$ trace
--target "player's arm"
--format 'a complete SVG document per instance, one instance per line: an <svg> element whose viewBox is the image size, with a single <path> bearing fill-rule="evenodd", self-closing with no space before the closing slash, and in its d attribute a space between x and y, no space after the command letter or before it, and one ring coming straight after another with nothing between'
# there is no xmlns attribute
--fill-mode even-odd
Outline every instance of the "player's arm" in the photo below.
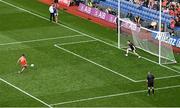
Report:
<svg viewBox="0 0 180 108"><path fill-rule="evenodd" d="M21 58L20 57L17 61L17 65L19 63Z"/></svg>
<svg viewBox="0 0 180 108"><path fill-rule="evenodd" d="M147 75L146 81L148 84L148 77Z"/></svg>

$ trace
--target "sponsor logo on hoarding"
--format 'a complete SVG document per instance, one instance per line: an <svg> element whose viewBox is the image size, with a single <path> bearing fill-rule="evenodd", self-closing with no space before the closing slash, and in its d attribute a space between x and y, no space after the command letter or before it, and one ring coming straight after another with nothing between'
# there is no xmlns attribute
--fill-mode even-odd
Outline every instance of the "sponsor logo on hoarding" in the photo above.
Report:
<svg viewBox="0 0 180 108"><path fill-rule="evenodd" d="M124 20L121 24L122 27L135 31L139 32L140 31L140 27L137 27L137 25L131 21L127 19L122 19Z"/></svg>
<svg viewBox="0 0 180 108"><path fill-rule="evenodd" d="M86 13L92 16L97 17L111 23L116 24L116 19L117 17L113 15L109 14L98 9L89 7L81 3L80 2L79 8L78 6L79 11Z"/></svg>
<svg viewBox="0 0 180 108"><path fill-rule="evenodd" d="M176 47L179 47L180 49L180 39L178 39L176 43Z"/></svg>
<svg viewBox="0 0 180 108"><path fill-rule="evenodd" d="M180 38L178 37L174 37L169 35L171 34L167 32L161 32L159 36L159 33L151 33L153 38L161 41L167 43L176 47L179 47L180 49Z"/></svg>

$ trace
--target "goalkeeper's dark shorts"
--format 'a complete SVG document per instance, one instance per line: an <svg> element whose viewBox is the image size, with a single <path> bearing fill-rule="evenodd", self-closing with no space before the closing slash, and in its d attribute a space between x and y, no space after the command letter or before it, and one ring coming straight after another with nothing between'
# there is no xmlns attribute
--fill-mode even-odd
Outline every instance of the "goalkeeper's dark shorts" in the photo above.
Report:
<svg viewBox="0 0 180 108"><path fill-rule="evenodd" d="M148 82L148 87L154 87L154 82Z"/></svg>

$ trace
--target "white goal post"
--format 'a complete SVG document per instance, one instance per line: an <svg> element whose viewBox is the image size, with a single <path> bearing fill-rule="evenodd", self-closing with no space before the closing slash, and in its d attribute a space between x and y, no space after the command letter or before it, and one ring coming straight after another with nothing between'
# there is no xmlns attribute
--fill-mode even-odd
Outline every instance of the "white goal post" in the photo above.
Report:
<svg viewBox="0 0 180 108"><path fill-rule="evenodd" d="M126 18L127 13L134 13L134 11L135 7L137 12L138 5L131 9L128 9L132 11L127 11L127 6L128 8L130 4L131 3L125 0L118 0L118 48L127 48L127 41L129 40L133 42L136 47L148 53L152 54L151 56L149 56L149 59L152 59L152 56L155 57L155 61L159 63L160 64L167 64L176 63L176 62L171 44L173 40L171 40L169 32L161 32L162 16L162 0L160 0L159 5L160 5L158 17L158 21L156 20L158 24L158 31L156 31L142 27L138 25L133 22L128 18ZM135 14L140 15L141 15L140 10L142 8L139 8L139 11ZM151 19L152 21L156 19ZM152 14L150 13L149 13L147 14ZM122 12L121 10L122 8Z"/></svg>
<svg viewBox="0 0 180 108"><path fill-rule="evenodd" d="M156 56L157 60L154 60L160 64L167 64L176 63L176 62L173 51L172 47L170 44L172 40L171 40L169 32L163 32L155 31L142 27L137 26L137 24L136 24L130 20L126 18L119 18L119 24L118 41L118 48L127 48L127 42L128 40L132 41L137 48L149 53L155 56Z"/></svg>

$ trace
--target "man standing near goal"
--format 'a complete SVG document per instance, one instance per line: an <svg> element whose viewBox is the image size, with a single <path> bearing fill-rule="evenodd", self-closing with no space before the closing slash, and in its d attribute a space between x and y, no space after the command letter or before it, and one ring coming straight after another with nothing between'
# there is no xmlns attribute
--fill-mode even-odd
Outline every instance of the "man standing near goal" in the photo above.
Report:
<svg viewBox="0 0 180 108"><path fill-rule="evenodd" d="M49 8L50 16L50 21L52 21L50 22L55 21L54 9L54 5L53 2Z"/></svg>
<svg viewBox="0 0 180 108"><path fill-rule="evenodd" d="M154 75L150 72L148 72L147 78L148 92L148 97L150 94L151 89L152 89L152 93L154 96L154 79L155 79Z"/></svg>
<svg viewBox="0 0 180 108"><path fill-rule="evenodd" d="M129 40L127 41L128 47L129 48L127 48L125 56L128 56L129 51L132 51L136 56L137 54L138 58L142 57L137 53L136 54L136 49L133 43Z"/></svg>

